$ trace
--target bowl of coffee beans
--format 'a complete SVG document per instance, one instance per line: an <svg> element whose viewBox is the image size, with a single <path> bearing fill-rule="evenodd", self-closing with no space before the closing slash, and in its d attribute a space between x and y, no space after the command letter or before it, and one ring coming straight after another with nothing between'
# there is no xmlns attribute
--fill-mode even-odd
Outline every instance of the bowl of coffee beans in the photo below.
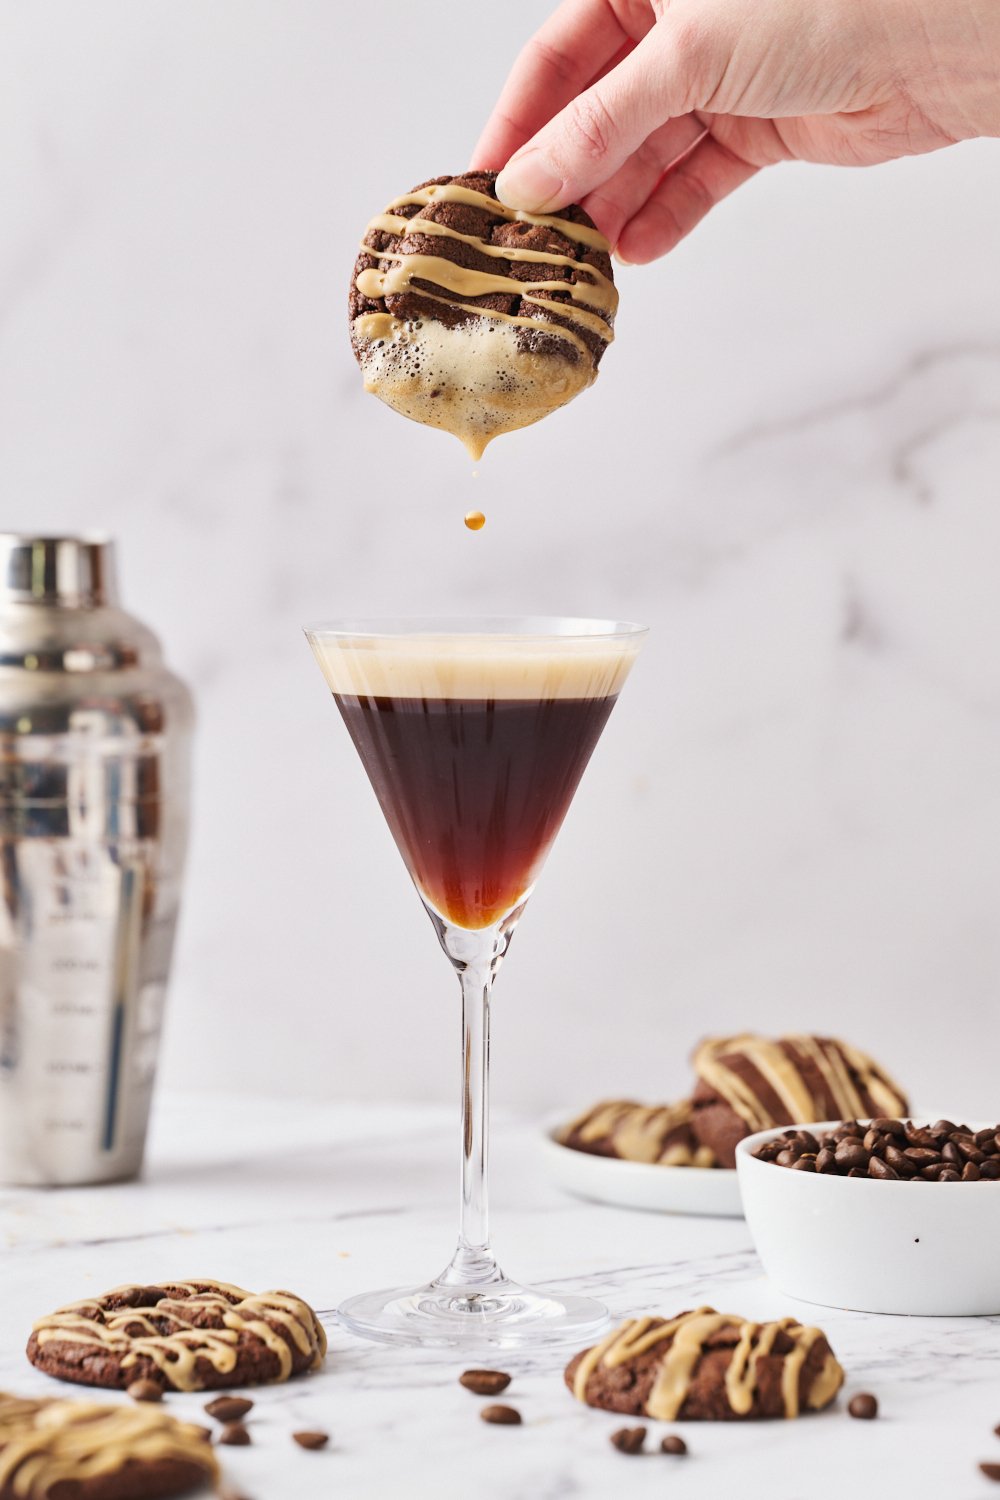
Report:
<svg viewBox="0 0 1000 1500"><path fill-rule="evenodd" d="M747 1137L737 1145L737 1172L746 1220L766 1273L784 1293L808 1302L874 1312L932 1315L986 1315L1000 1312L1000 1125L955 1123L951 1120L878 1119L839 1121L767 1130Z"/></svg>

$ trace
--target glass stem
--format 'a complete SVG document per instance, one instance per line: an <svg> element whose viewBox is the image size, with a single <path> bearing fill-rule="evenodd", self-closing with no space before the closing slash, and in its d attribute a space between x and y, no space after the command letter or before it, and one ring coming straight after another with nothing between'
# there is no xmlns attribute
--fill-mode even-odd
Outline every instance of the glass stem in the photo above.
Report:
<svg viewBox="0 0 1000 1500"><path fill-rule="evenodd" d="M489 1039L491 972L470 964L460 974L462 993L462 1091L461 1112L462 1134L460 1227L458 1253L477 1274L475 1279L482 1279L482 1272L496 1269L489 1242L488 1184L489 1126Z"/></svg>
<svg viewBox="0 0 1000 1500"><path fill-rule="evenodd" d="M489 1011L491 990L496 970L509 942L510 931L506 924L474 933L438 923L440 940L458 972L462 994L461 1180L459 1240L454 1257L438 1283L475 1289L504 1280L489 1243L488 1202L489 1097Z"/></svg>

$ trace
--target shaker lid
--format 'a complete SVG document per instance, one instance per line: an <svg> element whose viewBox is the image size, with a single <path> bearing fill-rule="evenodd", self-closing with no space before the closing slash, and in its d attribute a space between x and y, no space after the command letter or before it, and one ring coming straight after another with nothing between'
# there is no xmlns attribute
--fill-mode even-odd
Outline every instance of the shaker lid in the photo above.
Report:
<svg viewBox="0 0 1000 1500"><path fill-rule="evenodd" d="M117 603L117 585L113 541L103 535L47 536L0 532L0 603L37 604L50 607L89 608Z"/></svg>

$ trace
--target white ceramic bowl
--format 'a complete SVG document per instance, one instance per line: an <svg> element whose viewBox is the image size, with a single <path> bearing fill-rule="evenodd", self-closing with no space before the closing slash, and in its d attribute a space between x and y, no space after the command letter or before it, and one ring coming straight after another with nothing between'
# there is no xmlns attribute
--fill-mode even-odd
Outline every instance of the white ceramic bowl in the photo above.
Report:
<svg viewBox="0 0 1000 1500"><path fill-rule="evenodd" d="M571 1116L561 1115L558 1122L550 1122L542 1135L541 1147L548 1174L563 1189L579 1197L613 1206L672 1213L738 1218L741 1214L740 1194L736 1174L733 1170L670 1166L641 1163L598 1156L565 1147L558 1139L559 1130Z"/></svg>
<svg viewBox="0 0 1000 1500"><path fill-rule="evenodd" d="M1000 1182L952 1183L885 1181L801 1172L758 1160L752 1150L788 1129L804 1128L817 1135L841 1122L769 1130L746 1137L737 1147L737 1170L746 1220L765 1271L783 1293L807 1302L862 1311L918 1315L991 1315L1000 1313Z"/></svg>

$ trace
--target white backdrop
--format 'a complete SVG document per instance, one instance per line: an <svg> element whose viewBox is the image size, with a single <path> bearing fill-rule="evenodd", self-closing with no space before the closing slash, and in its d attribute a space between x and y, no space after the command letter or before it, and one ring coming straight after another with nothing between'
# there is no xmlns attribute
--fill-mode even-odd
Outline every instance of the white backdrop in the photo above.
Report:
<svg viewBox="0 0 1000 1500"><path fill-rule="evenodd" d="M405 422L364 394L346 341L346 288L360 230L385 200L431 174L460 170L519 41L546 11L540 0L507 0L501 29L486 6L384 0L378 7L323 0L33 0L0 9L0 525L34 530L107 527L120 538L127 603L157 629L199 698L196 827L163 1065L169 1082L346 1097L449 1098L456 1080L457 992L300 633L302 620L342 612L462 610L594 613L644 618L655 627L552 856L497 988L496 1100L536 1107L618 1091L660 1099L685 1086L687 1052L700 1034L736 1028L829 1030L869 1047L924 1101L993 1118L1000 1006L1000 143L983 143L865 173L783 166L745 186L663 264L622 272L619 336L594 390L541 426L497 441L475 480L457 442ZM460 523L472 502L489 512L487 529L474 537Z"/></svg>

